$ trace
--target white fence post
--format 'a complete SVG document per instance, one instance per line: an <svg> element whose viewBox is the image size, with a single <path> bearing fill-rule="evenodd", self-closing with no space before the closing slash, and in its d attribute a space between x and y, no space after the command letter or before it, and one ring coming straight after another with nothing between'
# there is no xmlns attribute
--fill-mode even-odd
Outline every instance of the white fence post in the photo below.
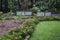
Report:
<svg viewBox="0 0 60 40"><path fill-rule="evenodd" d="M45 12L45 16L51 16L51 12Z"/></svg>
<svg viewBox="0 0 60 40"><path fill-rule="evenodd" d="M37 16L44 16L44 12L37 12Z"/></svg>

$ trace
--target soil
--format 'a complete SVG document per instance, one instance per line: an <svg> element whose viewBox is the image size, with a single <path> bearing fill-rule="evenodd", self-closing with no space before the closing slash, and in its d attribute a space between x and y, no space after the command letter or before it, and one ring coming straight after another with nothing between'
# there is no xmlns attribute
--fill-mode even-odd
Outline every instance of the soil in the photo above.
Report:
<svg viewBox="0 0 60 40"><path fill-rule="evenodd" d="M5 33L12 28L15 28L20 26L24 21L25 20L5 20L4 22L0 20L0 35L4 33Z"/></svg>

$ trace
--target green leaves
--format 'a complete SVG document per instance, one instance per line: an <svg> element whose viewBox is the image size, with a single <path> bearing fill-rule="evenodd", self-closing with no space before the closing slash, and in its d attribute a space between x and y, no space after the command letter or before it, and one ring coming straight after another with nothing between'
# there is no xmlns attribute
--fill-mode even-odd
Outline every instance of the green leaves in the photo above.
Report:
<svg viewBox="0 0 60 40"><path fill-rule="evenodd" d="M12 0L8 0L8 8L12 9L11 10L15 9L18 10L19 8L18 1Z"/></svg>
<svg viewBox="0 0 60 40"><path fill-rule="evenodd" d="M34 7L30 10L34 13L35 13L40 9L38 7Z"/></svg>
<svg viewBox="0 0 60 40"><path fill-rule="evenodd" d="M32 34L33 31L36 24L34 19L29 19L31 20L28 20L25 22L19 27L15 29L14 28L10 29L11 30L7 33L9 34L3 35L1 38L0 36L0 40L24 40L25 37Z"/></svg>
<svg viewBox="0 0 60 40"><path fill-rule="evenodd" d="M48 9L48 3L47 3L44 1L38 1L38 3L37 1L35 5L41 9L39 10L43 10Z"/></svg>
<svg viewBox="0 0 60 40"><path fill-rule="evenodd" d="M39 0L35 3L36 7L40 8L41 12L43 9L45 12L46 10L51 10L51 11L59 12L60 10L59 10L60 9L59 6L58 7L60 1L59 0L47 0L47 1L44 1L44 0L43 1ZM58 5L57 4L58 4ZM57 7L56 6L57 6Z"/></svg>

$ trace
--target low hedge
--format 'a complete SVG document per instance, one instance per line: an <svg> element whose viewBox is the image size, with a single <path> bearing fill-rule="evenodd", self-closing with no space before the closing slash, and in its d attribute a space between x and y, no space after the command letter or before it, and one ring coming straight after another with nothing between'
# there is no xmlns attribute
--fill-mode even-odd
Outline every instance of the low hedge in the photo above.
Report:
<svg viewBox="0 0 60 40"><path fill-rule="evenodd" d="M54 21L55 20L60 21L60 17L56 16L41 16L37 17L32 17L38 20L39 21Z"/></svg>

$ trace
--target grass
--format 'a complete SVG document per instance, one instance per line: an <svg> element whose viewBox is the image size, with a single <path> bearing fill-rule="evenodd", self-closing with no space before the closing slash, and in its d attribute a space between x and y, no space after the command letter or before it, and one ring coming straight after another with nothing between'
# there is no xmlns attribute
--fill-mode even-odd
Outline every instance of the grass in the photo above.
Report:
<svg viewBox="0 0 60 40"><path fill-rule="evenodd" d="M40 22L35 29L35 31L33 33L31 38L29 39L32 40L60 40L60 21L47 21L43 22Z"/></svg>

